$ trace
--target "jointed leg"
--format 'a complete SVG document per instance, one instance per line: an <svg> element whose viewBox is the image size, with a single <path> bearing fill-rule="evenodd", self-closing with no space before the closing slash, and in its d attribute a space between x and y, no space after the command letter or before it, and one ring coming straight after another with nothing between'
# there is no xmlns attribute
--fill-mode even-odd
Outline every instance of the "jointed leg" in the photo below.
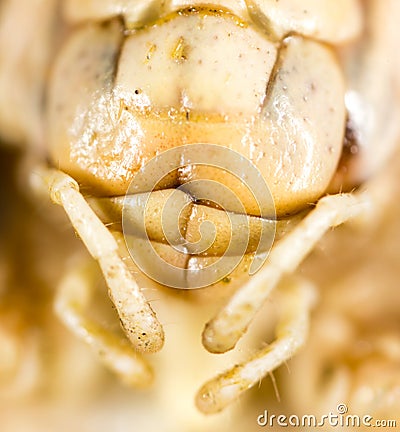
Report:
<svg viewBox="0 0 400 432"><path fill-rule="evenodd" d="M214 413L220 411L268 374L287 360L303 345L308 333L310 310L314 302L315 292L312 285L303 281L293 280L281 291L281 317L277 329L277 339L270 345L257 353L251 358L214 378L206 383L197 394L196 402L199 409L205 413Z"/></svg>
<svg viewBox="0 0 400 432"><path fill-rule="evenodd" d="M73 226L91 254L99 263L109 288L109 294L118 311L123 328L136 349L141 352L155 352L161 349L164 341L164 335L162 327L153 311L143 295L133 277L117 253L118 245L111 234L98 218L80 193L78 185L71 177L60 171L53 169L41 168L39 172L40 177L44 180L48 187L52 200L64 208Z"/></svg>
<svg viewBox="0 0 400 432"><path fill-rule="evenodd" d="M365 192L357 194L341 194L324 197L318 203L316 207L293 231L288 234L274 246L264 267L250 279L248 283L238 290L229 301L207 325L203 333L203 344L210 352L223 353L233 348L239 339L245 332L252 319L284 274L293 272L321 238L327 230L343 223L348 220L361 216L370 209L371 197Z"/></svg>
<svg viewBox="0 0 400 432"><path fill-rule="evenodd" d="M58 288L55 306L57 314L67 327L77 336L88 344L94 350L101 360L108 368L116 373L125 383L136 386L146 386L151 382L153 377L151 368L141 356L135 352L132 346L125 338L119 337L104 328L92 320L85 314L85 310L89 304L92 290L92 281L90 276L90 272L83 268L68 272L62 280Z"/></svg>

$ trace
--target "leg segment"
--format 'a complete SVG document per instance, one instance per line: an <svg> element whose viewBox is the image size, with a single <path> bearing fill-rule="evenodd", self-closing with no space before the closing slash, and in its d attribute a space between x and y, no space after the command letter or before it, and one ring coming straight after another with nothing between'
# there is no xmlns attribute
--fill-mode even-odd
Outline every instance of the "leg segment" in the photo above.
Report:
<svg viewBox="0 0 400 432"><path fill-rule="evenodd" d="M277 330L277 338L273 343L257 353L253 357L223 373L206 383L197 394L196 402L199 409L203 412L208 414L219 412L236 399L245 391L252 387L269 373L291 357L305 342L308 332L310 310L314 302L315 292L312 285L303 281L293 280L281 291L282 315Z"/></svg>
<svg viewBox="0 0 400 432"><path fill-rule="evenodd" d="M324 197L318 203L315 209L305 217L293 231L288 234L273 247L265 266L242 287L235 294L216 316L207 324L203 333L203 343L207 350L216 353L223 353L233 348L239 339L245 332L255 314L267 298L272 290L278 283L284 274L293 272L319 241L326 231L343 223L348 220L361 216L370 209L371 197L365 192L357 194L341 194Z"/></svg>
<svg viewBox="0 0 400 432"><path fill-rule="evenodd" d="M109 288L109 294L118 311L122 326L133 345L140 352L156 352L162 348L164 340L164 333L162 327L153 311L140 290L132 275L124 264L117 251L118 247L116 242L111 234L98 218L80 193L78 185L71 177L60 171L53 169L41 168L38 173L48 187L52 200L64 208L74 228L86 246L91 255L98 261Z"/></svg>
<svg viewBox="0 0 400 432"><path fill-rule="evenodd" d="M135 352L128 340L117 336L96 323L85 314L85 308L89 305L92 288L92 283L89 270L82 268L68 272L64 277L58 288L55 305L56 313L66 326L78 337L89 345L95 352L106 366L120 377L122 381L130 385L143 387L151 383L153 377L151 368L140 355Z"/></svg>

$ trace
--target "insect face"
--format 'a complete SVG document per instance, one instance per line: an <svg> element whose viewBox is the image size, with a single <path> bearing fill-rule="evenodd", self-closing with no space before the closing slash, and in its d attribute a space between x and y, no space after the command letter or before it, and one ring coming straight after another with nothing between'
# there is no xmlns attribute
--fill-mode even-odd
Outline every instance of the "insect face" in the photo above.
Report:
<svg viewBox="0 0 400 432"><path fill-rule="evenodd" d="M86 191L98 195L124 195L136 172L150 159L168 149L194 143L216 144L236 151L255 165L267 183L273 196L278 217L290 214L315 201L326 189L336 169L341 152L345 121L344 82L337 60L331 49L321 44L298 37L290 37L278 42L271 36L262 32L253 21L244 22L230 12L191 8L169 15L162 20L124 35L122 25L117 20L105 25L92 24L75 31L66 43L54 68L49 93L48 117L50 153L54 164L73 176ZM180 169L170 174L163 184L163 188L172 188L197 179L208 178L225 183L240 196L248 214L260 215L255 206L231 177L190 165L190 160L180 159Z"/></svg>
<svg viewBox="0 0 400 432"><path fill-rule="evenodd" d="M144 354L159 351L164 343L164 329L144 294L146 279L127 258L126 245L140 268L159 283L154 285L164 292L160 284L178 288L199 288L222 281L208 289L220 290L225 283L234 291L205 327L202 337L203 346L212 353L224 353L234 348L271 292L282 280L277 337L272 344L202 385L195 402L203 413L216 413L293 355L306 339L310 312L315 300L313 285L292 275L325 232L349 220L370 214L382 194L380 185L372 180L356 193L341 194L342 187L351 190L382 167L397 143L399 103L393 96L398 88L398 65L388 60L392 52L397 52L398 0L259 0L202 2L182 0L140 2L135 0L46 1L48 22L37 35L29 26L21 36L27 47L30 37L47 44L46 56L37 56L37 48L25 49L27 65L39 58L38 76L28 78L12 72L23 69L8 48L8 67L0 70L0 89L10 96L10 109L0 102L0 118L6 135L28 140L39 162L32 175L36 185L44 186L54 202L63 207L80 238L101 268L129 344L86 314L93 285L85 272L75 268L60 280L55 303L58 316L79 337L93 347L107 366L132 385L147 385L153 376ZM52 43L46 37L57 18L57 6L62 4L66 36L51 65L48 82L44 85ZM29 124L22 113L27 95L34 106ZM372 84L377 75L385 86L382 91ZM14 16L16 0L3 8ZM11 97L13 88L20 88L24 98ZM348 142L353 156L348 159L343 157ZM45 144L45 156L37 143ZM4 46L4 29L0 41Z"/></svg>

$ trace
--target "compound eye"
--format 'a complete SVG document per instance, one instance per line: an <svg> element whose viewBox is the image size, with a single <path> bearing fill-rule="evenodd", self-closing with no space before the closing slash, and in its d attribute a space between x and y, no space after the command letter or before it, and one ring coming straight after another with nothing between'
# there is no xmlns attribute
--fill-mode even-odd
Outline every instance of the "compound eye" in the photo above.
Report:
<svg viewBox="0 0 400 432"><path fill-rule="evenodd" d="M50 153L55 165L70 173L74 177L89 183L94 181L88 172L85 166L80 167L78 163L72 162L84 158L96 165L98 152L106 154L110 151L105 145L99 149L96 135L99 130L104 134L112 133L109 105L110 94L113 84L118 55L123 36L123 28L117 19L104 24L88 25L74 32L66 42L53 68L47 98L47 135ZM91 105L95 107L91 113L88 109Z"/></svg>
<svg viewBox="0 0 400 432"><path fill-rule="evenodd" d="M310 203L315 202L325 191L336 170L342 149L346 115L344 102L345 88L343 75L337 60L332 51L324 45L298 37L290 37L285 42L282 48L260 117L259 130L255 134L260 134L263 153L258 161L257 165L271 189L278 214L291 213Z"/></svg>

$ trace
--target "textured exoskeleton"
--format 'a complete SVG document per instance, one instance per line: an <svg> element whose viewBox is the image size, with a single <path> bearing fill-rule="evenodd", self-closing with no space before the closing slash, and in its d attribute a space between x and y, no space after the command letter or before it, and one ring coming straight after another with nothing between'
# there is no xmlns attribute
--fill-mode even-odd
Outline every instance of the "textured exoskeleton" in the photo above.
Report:
<svg viewBox="0 0 400 432"><path fill-rule="evenodd" d="M139 386L151 380L150 368L141 354L161 350L164 340L163 328L141 289L150 285L189 289L212 285L205 290L224 290L227 284L231 293L203 331L203 345L212 353L224 353L234 347L267 297L285 274L291 274L328 229L351 219L368 215L379 196L379 187L365 186L385 164L395 148L399 133L399 61L391 55L399 46L400 3L396 0L219 0L211 1L64 0L37 0L27 3L22 14L20 0L4 0L0 5L0 132L7 141L25 142L32 161L31 184L37 192L46 186L53 201L63 206L77 232L101 268L131 347L85 315L86 295L76 296L76 286L91 291L83 273L67 274L60 284L55 307L62 320L77 334L102 353L104 362L124 379ZM282 313L276 342L205 384L197 395L197 405L205 414L219 411L295 353L306 339L309 313L315 299L313 287L301 279L288 280L282 291ZM136 264L149 278L126 260L127 248L140 257ZM173 214L177 217L171 230L165 228ZM14 30L17 15L25 24ZM256 261L258 273L247 275ZM239 258L233 266L226 256ZM159 262L174 270L169 274ZM341 193L361 187L355 193Z"/></svg>

